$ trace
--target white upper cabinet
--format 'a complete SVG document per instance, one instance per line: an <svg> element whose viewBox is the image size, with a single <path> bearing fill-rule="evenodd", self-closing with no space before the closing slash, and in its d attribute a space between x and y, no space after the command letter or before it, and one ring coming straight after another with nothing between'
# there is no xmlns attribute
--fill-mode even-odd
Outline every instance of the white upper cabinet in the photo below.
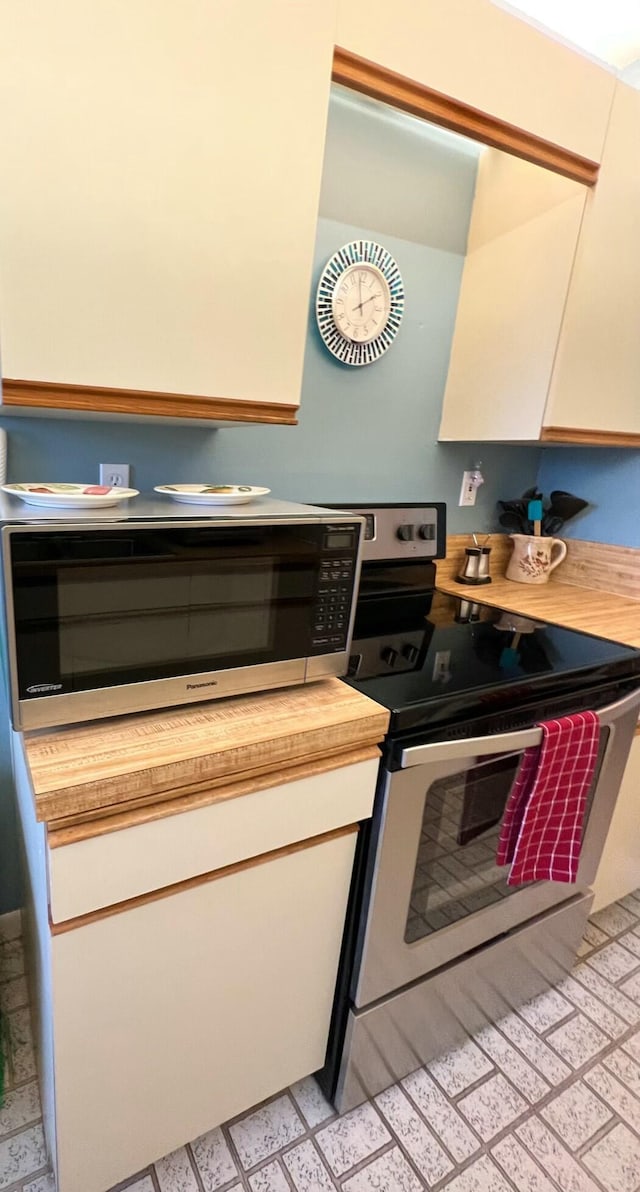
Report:
<svg viewBox="0 0 640 1192"><path fill-rule="evenodd" d="M566 442L640 446L640 403L637 398L640 364L640 93L615 79L614 74L487 0L400 0L391 7L382 0L370 0L365 20L355 5L338 0L337 44L345 51L341 81L356 87L365 75L376 96L520 155L525 161L490 148L482 152L444 398L440 439L465 441Z"/></svg>
<svg viewBox="0 0 640 1192"><path fill-rule="evenodd" d="M308 302L335 31L335 0L247 0L187 0L174 5L151 0L62 0L43 5L36 0L5 0L0 17L0 97L5 115L0 136L3 181L0 190L0 341L6 401L19 405L20 387L10 381L49 383L51 405L75 405L83 399L72 387L94 388L88 403L100 408L197 416L235 416L224 401L237 402L239 418L252 412L241 403L262 404L266 421L293 421L299 400L308 315ZM119 398L99 393L102 388L119 391Z"/></svg>
<svg viewBox="0 0 640 1192"><path fill-rule="evenodd" d="M502 152L488 148L481 153L448 371L439 436L440 440L492 441L535 441L539 438L586 195L586 187Z"/></svg>
<svg viewBox="0 0 640 1192"><path fill-rule="evenodd" d="M337 45L466 104L593 161L600 161L615 80L611 73L487 0L394 0L368 0L365 9L349 0L338 0Z"/></svg>
<svg viewBox="0 0 640 1192"><path fill-rule="evenodd" d="M640 402L638 398L640 352L640 92L618 82L597 184L590 189L488 149L481 159L439 432L440 440L552 442L603 445L640 446Z"/></svg>
<svg viewBox="0 0 640 1192"><path fill-rule="evenodd" d="M624 84L618 83L598 183L588 198L544 421L543 438L551 441L568 435L577 442L607 442L640 446L640 92Z"/></svg>

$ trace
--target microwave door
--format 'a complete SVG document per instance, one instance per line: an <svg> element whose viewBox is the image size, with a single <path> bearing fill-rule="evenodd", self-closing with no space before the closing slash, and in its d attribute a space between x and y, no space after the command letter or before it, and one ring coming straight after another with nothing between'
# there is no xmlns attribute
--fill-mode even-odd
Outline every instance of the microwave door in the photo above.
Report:
<svg viewBox="0 0 640 1192"><path fill-rule="evenodd" d="M250 525L187 526L174 524L95 530L11 531L9 562L15 723L22 727L37 727L147 707L155 707L305 681L309 656L321 664L326 654L346 655L347 625L352 609L358 545L357 525L332 537L323 524L293 523ZM38 705L58 698L54 721ZM351 543L351 556L347 557L346 537ZM73 706L62 703L62 697L74 700Z"/></svg>

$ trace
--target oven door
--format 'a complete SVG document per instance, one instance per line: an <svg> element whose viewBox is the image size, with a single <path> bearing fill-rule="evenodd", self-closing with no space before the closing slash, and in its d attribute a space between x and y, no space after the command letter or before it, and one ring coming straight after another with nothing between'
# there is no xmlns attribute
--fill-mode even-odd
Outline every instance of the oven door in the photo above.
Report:
<svg viewBox="0 0 640 1192"><path fill-rule="evenodd" d="M365 905L351 997L359 1008L459 958L588 888L595 876L637 721L640 690L598 711L602 726L599 758L589 797L586 825L576 885L544 881L513 888L507 885L508 867L496 865L496 849L506 803L523 750L541 743L542 731L536 727L487 737L407 747L402 755L400 771L383 771L374 828L375 840L366 881Z"/></svg>

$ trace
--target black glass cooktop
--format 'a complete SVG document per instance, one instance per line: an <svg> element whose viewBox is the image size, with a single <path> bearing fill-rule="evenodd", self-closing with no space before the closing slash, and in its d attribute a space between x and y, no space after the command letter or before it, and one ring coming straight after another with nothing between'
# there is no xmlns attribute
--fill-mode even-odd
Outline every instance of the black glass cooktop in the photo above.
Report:
<svg viewBox="0 0 640 1192"><path fill-rule="evenodd" d="M597 709L640 684L640 651L609 641L520 616L473 601L436 593L402 599L372 600L359 605L347 682L391 711L390 734L421 731L421 740L429 740L431 730L443 740L443 726L450 726L444 737L474 735L486 729L496 731L587 707Z"/></svg>

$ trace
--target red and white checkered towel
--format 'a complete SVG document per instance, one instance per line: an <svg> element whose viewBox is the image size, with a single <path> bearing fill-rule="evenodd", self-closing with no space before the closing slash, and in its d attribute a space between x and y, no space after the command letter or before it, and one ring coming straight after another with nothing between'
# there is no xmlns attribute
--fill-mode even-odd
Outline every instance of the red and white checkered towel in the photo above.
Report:
<svg viewBox="0 0 640 1192"><path fill-rule="evenodd" d="M600 729L599 719L595 713L589 711L542 723L543 740L540 746L525 751L508 800L502 824L497 854L497 864L513 864L506 884L515 885L542 879L575 883L579 861L586 803L597 760Z"/></svg>

